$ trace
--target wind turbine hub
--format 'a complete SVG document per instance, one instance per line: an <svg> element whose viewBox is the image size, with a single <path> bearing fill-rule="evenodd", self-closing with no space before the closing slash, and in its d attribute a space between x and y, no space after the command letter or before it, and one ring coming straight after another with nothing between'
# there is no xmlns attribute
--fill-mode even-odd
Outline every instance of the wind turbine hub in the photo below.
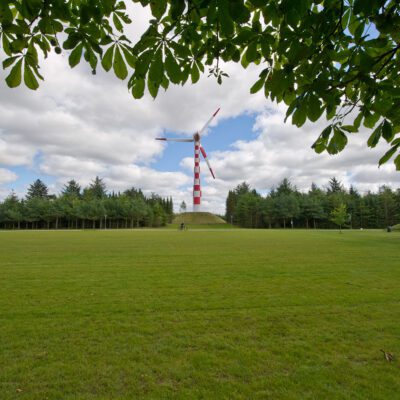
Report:
<svg viewBox="0 0 400 400"><path fill-rule="evenodd" d="M193 139L196 141L200 141L200 137L199 133L195 133L193 136Z"/></svg>

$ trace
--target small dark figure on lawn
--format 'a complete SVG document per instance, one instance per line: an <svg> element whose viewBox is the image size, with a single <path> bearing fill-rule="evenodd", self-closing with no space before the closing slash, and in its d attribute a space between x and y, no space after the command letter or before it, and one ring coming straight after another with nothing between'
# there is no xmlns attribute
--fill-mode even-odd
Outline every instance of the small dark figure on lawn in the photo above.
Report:
<svg viewBox="0 0 400 400"><path fill-rule="evenodd" d="M185 224L183 221L180 225L180 230L185 230L186 228Z"/></svg>
<svg viewBox="0 0 400 400"><path fill-rule="evenodd" d="M385 351L381 349L380 351L382 352L385 358L388 362L394 361L395 358L393 354Z"/></svg>

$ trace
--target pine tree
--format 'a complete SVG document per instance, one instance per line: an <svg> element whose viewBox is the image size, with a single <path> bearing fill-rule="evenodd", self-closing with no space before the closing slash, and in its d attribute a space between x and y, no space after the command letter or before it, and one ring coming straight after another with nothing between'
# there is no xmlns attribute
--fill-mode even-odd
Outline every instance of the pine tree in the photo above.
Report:
<svg viewBox="0 0 400 400"><path fill-rule="evenodd" d="M281 182L276 189L276 194L279 195L283 194L288 195L298 190L294 187L292 185L288 178L284 178Z"/></svg>
<svg viewBox="0 0 400 400"><path fill-rule="evenodd" d="M181 205L180 206L180 211L181 213L185 213L187 209L187 207L185 201L182 201Z"/></svg>
<svg viewBox="0 0 400 400"><path fill-rule="evenodd" d="M360 228L361 226L361 197L356 188L352 185L351 184L349 191L348 211L350 216L350 227L353 228Z"/></svg>
<svg viewBox="0 0 400 400"><path fill-rule="evenodd" d="M245 182L243 182L237 186L234 190L234 193L238 196L240 196L250 192L250 185Z"/></svg>
<svg viewBox="0 0 400 400"><path fill-rule="evenodd" d="M332 177L329 182L329 185L327 190L328 194L337 193L341 193L345 192L344 188L340 181L337 180L336 177Z"/></svg>
<svg viewBox="0 0 400 400"><path fill-rule="evenodd" d="M39 179L37 179L34 183L29 186L26 197L29 200L34 198L47 199L48 197L48 189L46 185Z"/></svg>
<svg viewBox="0 0 400 400"><path fill-rule="evenodd" d="M10 221L14 226L14 222L18 223L17 224L17 228L20 229L20 224L24 217L23 212L23 203L19 201L17 196L13 190L10 195L6 198L3 204L4 208L4 216L6 220Z"/></svg>
<svg viewBox="0 0 400 400"><path fill-rule="evenodd" d="M69 180L62 190L62 195L71 198L80 198L81 196L81 186L74 180Z"/></svg>
<svg viewBox="0 0 400 400"><path fill-rule="evenodd" d="M380 225L391 226L395 224L396 218L396 199L395 194L388 186L383 186L379 188L378 198L379 204L379 215Z"/></svg>
<svg viewBox="0 0 400 400"><path fill-rule="evenodd" d="M228 223L234 223L233 219L235 211L237 204L237 197L238 197L235 191L229 191L228 194L226 201L226 212L225 216Z"/></svg>
<svg viewBox="0 0 400 400"><path fill-rule="evenodd" d="M105 182L104 184L103 179L96 176L95 180L89 185L89 187L84 190L84 197L90 198L93 199L100 199L105 198L107 194Z"/></svg>

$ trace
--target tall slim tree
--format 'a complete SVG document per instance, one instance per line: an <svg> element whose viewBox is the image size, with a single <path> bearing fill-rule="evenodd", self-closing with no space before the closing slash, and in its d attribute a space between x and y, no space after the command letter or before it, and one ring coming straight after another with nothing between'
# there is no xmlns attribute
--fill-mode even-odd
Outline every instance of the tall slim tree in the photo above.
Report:
<svg viewBox="0 0 400 400"><path fill-rule="evenodd" d="M331 221L335 224L339 226L340 232L341 234L342 232L342 227L347 220L348 219L348 215L346 205L342 203L331 212L330 217Z"/></svg>
<svg viewBox="0 0 400 400"><path fill-rule="evenodd" d="M226 201L226 210L225 217L227 222L229 223L233 223L234 213L235 215L235 209L237 205L237 197L238 197L234 190L229 190L228 195Z"/></svg>
<svg viewBox="0 0 400 400"><path fill-rule="evenodd" d="M395 194L390 187L384 186L379 188L378 198L380 211L379 215L380 221L386 226L391 226L395 224L396 220L396 199Z"/></svg>
<svg viewBox="0 0 400 400"><path fill-rule="evenodd" d="M4 215L6 220L10 221L12 224L16 223L18 229L20 229L21 223L24 219L23 210L23 203L21 203L16 194L12 191L10 195L6 198L3 204Z"/></svg>

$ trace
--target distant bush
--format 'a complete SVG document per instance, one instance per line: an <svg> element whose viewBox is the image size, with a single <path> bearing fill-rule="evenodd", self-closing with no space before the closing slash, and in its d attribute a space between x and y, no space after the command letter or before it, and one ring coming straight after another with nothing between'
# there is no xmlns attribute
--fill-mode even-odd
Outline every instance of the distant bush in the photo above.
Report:
<svg viewBox="0 0 400 400"><path fill-rule="evenodd" d="M393 231L400 231L400 224L396 224L398 225L394 225L392 228Z"/></svg>

